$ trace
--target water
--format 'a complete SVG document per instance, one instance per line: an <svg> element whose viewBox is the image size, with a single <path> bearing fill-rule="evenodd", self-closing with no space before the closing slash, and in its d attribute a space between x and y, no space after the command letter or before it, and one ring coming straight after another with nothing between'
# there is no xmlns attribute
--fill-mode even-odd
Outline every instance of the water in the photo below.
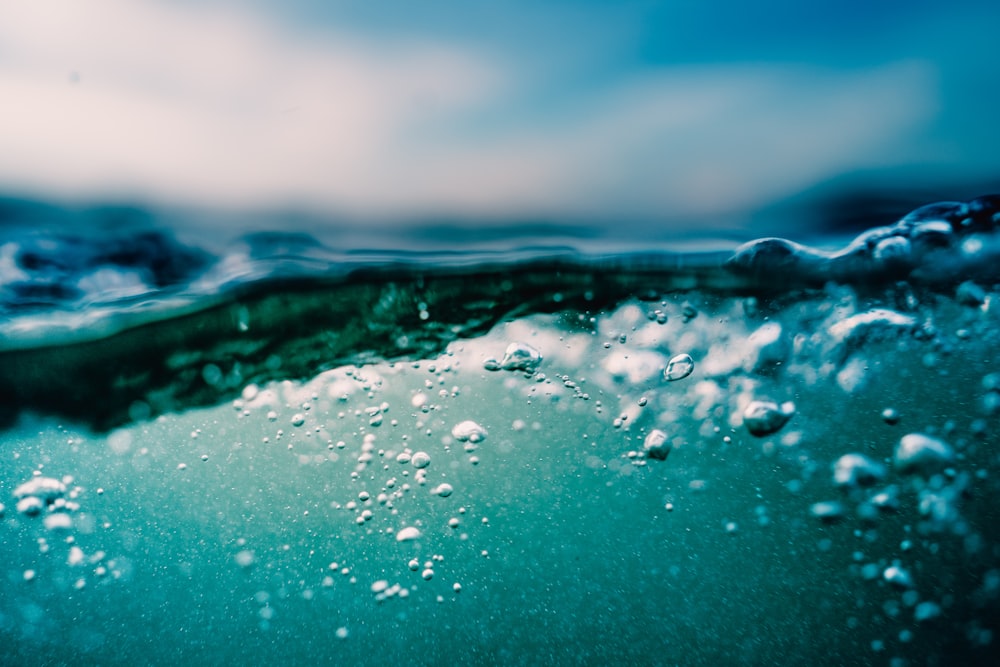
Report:
<svg viewBox="0 0 1000 667"><path fill-rule="evenodd" d="M927 208L843 246L766 239L722 252L634 251L610 253L540 246L456 253L342 252L301 235L254 236L222 249L181 243L169 232L81 235L22 229L0 247L4 427L0 460L1 628L4 664L372 664L391 660L417 664L995 664L1000 618L997 422L1000 406L996 197L973 202Z"/></svg>

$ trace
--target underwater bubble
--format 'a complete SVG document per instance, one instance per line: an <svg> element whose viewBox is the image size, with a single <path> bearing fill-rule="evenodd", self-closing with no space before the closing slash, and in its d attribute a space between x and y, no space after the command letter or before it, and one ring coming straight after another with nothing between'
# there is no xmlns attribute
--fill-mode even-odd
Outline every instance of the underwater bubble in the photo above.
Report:
<svg viewBox="0 0 1000 667"><path fill-rule="evenodd" d="M907 238L900 236L891 236L881 240L877 243L872 251L872 258L877 262L887 267L904 265L911 259L912 251L912 245Z"/></svg>
<svg viewBox="0 0 1000 667"><path fill-rule="evenodd" d="M873 495L870 500L873 506L884 512L893 512L897 510L899 506L898 493L898 488L893 485Z"/></svg>
<svg viewBox="0 0 1000 667"><path fill-rule="evenodd" d="M646 457L658 460L666 460L672 448L671 444L666 433L659 429L654 429L645 437L643 448Z"/></svg>
<svg viewBox="0 0 1000 667"><path fill-rule="evenodd" d="M881 416L883 420L886 424L893 425L898 424L901 418L899 411L891 407L887 407L882 411Z"/></svg>
<svg viewBox="0 0 1000 667"><path fill-rule="evenodd" d="M986 294L982 287L971 281L965 281L959 285L956 291L956 299L960 304L969 306L978 307L982 305L986 300Z"/></svg>
<svg viewBox="0 0 1000 667"><path fill-rule="evenodd" d="M783 332L782 326L776 322L767 322L751 333L747 341L747 352L742 364L745 371L760 373L765 372L784 363L788 357L790 346L787 338Z"/></svg>
<svg viewBox="0 0 1000 667"><path fill-rule="evenodd" d="M396 540L399 542L404 542L419 539L422 535L419 529L413 526L409 526L398 531L396 535Z"/></svg>
<svg viewBox="0 0 1000 667"><path fill-rule="evenodd" d="M16 498L23 498L27 496L35 497L42 501L48 503L61 496L66 492L66 485L61 481L54 478L39 476L32 479L16 487L13 494Z"/></svg>
<svg viewBox="0 0 1000 667"><path fill-rule="evenodd" d="M951 463L954 458L954 452L950 445L939 439L919 433L910 433L902 437L896 448L894 460L896 467L903 473L930 473L938 471Z"/></svg>
<svg viewBox="0 0 1000 667"><path fill-rule="evenodd" d="M457 440L461 442L466 442L479 443L486 439L487 433L483 427L474 421L466 420L454 426L452 430L452 436Z"/></svg>
<svg viewBox="0 0 1000 667"><path fill-rule="evenodd" d="M234 559L239 566L243 568L249 568L255 563L255 553L251 550L245 549L238 552L234 555Z"/></svg>
<svg viewBox="0 0 1000 667"><path fill-rule="evenodd" d="M827 333L834 347L830 354L841 363L852 353L868 343L880 340L889 340L911 331L917 326L917 320L913 317L892 310L878 308L854 315L830 325Z"/></svg>
<svg viewBox="0 0 1000 667"><path fill-rule="evenodd" d="M670 358L663 372L664 379L668 381L677 381L687 377L694 371L694 363L690 355L683 353Z"/></svg>
<svg viewBox="0 0 1000 667"><path fill-rule="evenodd" d="M520 370L528 372L533 372L542 363L542 356L538 350L526 344L515 342L509 345L506 350L503 358L500 362L500 367L504 370Z"/></svg>
<svg viewBox="0 0 1000 667"><path fill-rule="evenodd" d="M429 568L422 571L421 575L423 579L428 581L432 579L434 575L434 571Z"/></svg>
<svg viewBox="0 0 1000 667"><path fill-rule="evenodd" d="M291 424L296 427L302 426L305 422L305 416L301 413L297 413L292 416L291 420Z"/></svg>
<svg viewBox="0 0 1000 667"><path fill-rule="evenodd" d="M846 510L842 502L836 501L821 501L811 505L810 510L811 514L822 522L829 524L838 522L844 517Z"/></svg>
<svg viewBox="0 0 1000 667"><path fill-rule="evenodd" d="M897 564L893 564L883 571L883 576L884 580L895 587L902 589L909 589L914 587L914 582L911 573Z"/></svg>
<svg viewBox="0 0 1000 667"><path fill-rule="evenodd" d="M18 512L27 516L38 516L44 508L44 502L35 496L27 496L16 503L16 509Z"/></svg>
<svg viewBox="0 0 1000 667"><path fill-rule="evenodd" d="M412 455L410 462L415 468L422 469L428 467L431 461L429 454L422 451L418 451Z"/></svg>
<svg viewBox="0 0 1000 667"><path fill-rule="evenodd" d="M440 483L433 491L433 493L441 497L449 497L453 492L453 488L450 484L446 483Z"/></svg>
<svg viewBox="0 0 1000 667"><path fill-rule="evenodd" d="M928 601L917 604L914 610L914 619L918 622L924 622L935 619L941 615L941 608L938 604Z"/></svg>
<svg viewBox="0 0 1000 667"><path fill-rule="evenodd" d="M861 454L855 453L842 455L833 465L834 484L843 487L870 486L884 479L886 472L885 466Z"/></svg>
<svg viewBox="0 0 1000 667"><path fill-rule="evenodd" d="M67 514L63 512L54 512L44 517L43 524L47 530L69 530L72 526L72 518Z"/></svg>
<svg viewBox="0 0 1000 667"><path fill-rule="evenodd" d="M82 549L75 545L70 548L67 558L67 564L71 566L76 566L85 562L85 555Z"/></svg>
<svg viewBox="0 0 1000 667"><path fill-rule="evenodd" d="M745 408L743 415L743 423L752 435L760 437L772 434L780 430L791 418L795 413L795 406L793 402L789 401L779 405L772 401L766 401L754 400Z"/></svg>

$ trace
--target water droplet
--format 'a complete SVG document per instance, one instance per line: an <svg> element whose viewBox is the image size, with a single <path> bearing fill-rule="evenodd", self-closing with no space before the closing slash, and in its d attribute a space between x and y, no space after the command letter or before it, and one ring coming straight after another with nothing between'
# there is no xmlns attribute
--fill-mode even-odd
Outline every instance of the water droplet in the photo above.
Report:
<svg viewBox="0 0 1000 667"><path fill-rule="evenodd" d="M418 451L412 455L410 462L415 468L422 469L428 467L431 462L430 456L426 452Z"/></svg>
<svg viewBox="0 0 1000 667"><path fill-rule="evenodd" d="M296 427L299 427L303 425L305 421L304 415L300 413L295 413L291 419L291 424Z"/></svg>
<svg viewBox="0 0 1000 667"><path fill-rule="evenodd" d="M449 497L453 492L453 488L450 484L446 483L440 483L433 491L433 493L441 497Z"/></svg>
<svg viewBox="0 0 1000 667"><path fill-rule="evenodd" d="M689 354L679 354L670 359L663 373L664 379L668 381L677 381L687 377L694 371L694 363Z"/></svg>

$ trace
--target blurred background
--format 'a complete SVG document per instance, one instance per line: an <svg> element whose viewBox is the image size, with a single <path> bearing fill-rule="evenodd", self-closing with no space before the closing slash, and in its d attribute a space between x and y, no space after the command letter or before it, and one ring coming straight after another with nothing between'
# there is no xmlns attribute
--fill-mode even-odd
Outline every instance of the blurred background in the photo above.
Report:
<svg viewBox="0 0 1000 667"><path fill-rule="evenodd" d="M122 0L25 2L0 0L0 225L89 225L136 219L165 221L181 233L227 238L262 229L298 230L360 244L458 244L514 236L561 236L640 246L658 240L747 238L771 233L806 238L885 224L927 200L966 199L1000 188L1000 134L996 122L1000 90L1000 4L993 2L762 0L756 2L436 1L332 1Z"/></svg>

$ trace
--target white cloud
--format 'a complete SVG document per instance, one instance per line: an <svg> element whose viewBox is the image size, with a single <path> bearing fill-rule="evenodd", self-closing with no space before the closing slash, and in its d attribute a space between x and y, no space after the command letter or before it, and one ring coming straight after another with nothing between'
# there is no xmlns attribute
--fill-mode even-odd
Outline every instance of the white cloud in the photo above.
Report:
<svg viewBox="0 0 1000 667"><path fill-rule="evenodd" d="M493 57L435 43L375 40L333 29L293 32L251 14L123 0L52 0L45 3L3 3L0 20L0 189L94 197L122 194L162 201L242 207L295 205L376 217L442 214L496 217L533 214L606 218L617 214L644 217L723 214L767 203L845 171L915 159L913 140L935 112L933 71L919 63L897 63L875 70L849 73L770 65L669 68L581 93L577 106L554 121L532 114L533 86L545 84ZM509 108L512 117L489 132L472 133L467 122L486 112L500 117Z"/></svg>

